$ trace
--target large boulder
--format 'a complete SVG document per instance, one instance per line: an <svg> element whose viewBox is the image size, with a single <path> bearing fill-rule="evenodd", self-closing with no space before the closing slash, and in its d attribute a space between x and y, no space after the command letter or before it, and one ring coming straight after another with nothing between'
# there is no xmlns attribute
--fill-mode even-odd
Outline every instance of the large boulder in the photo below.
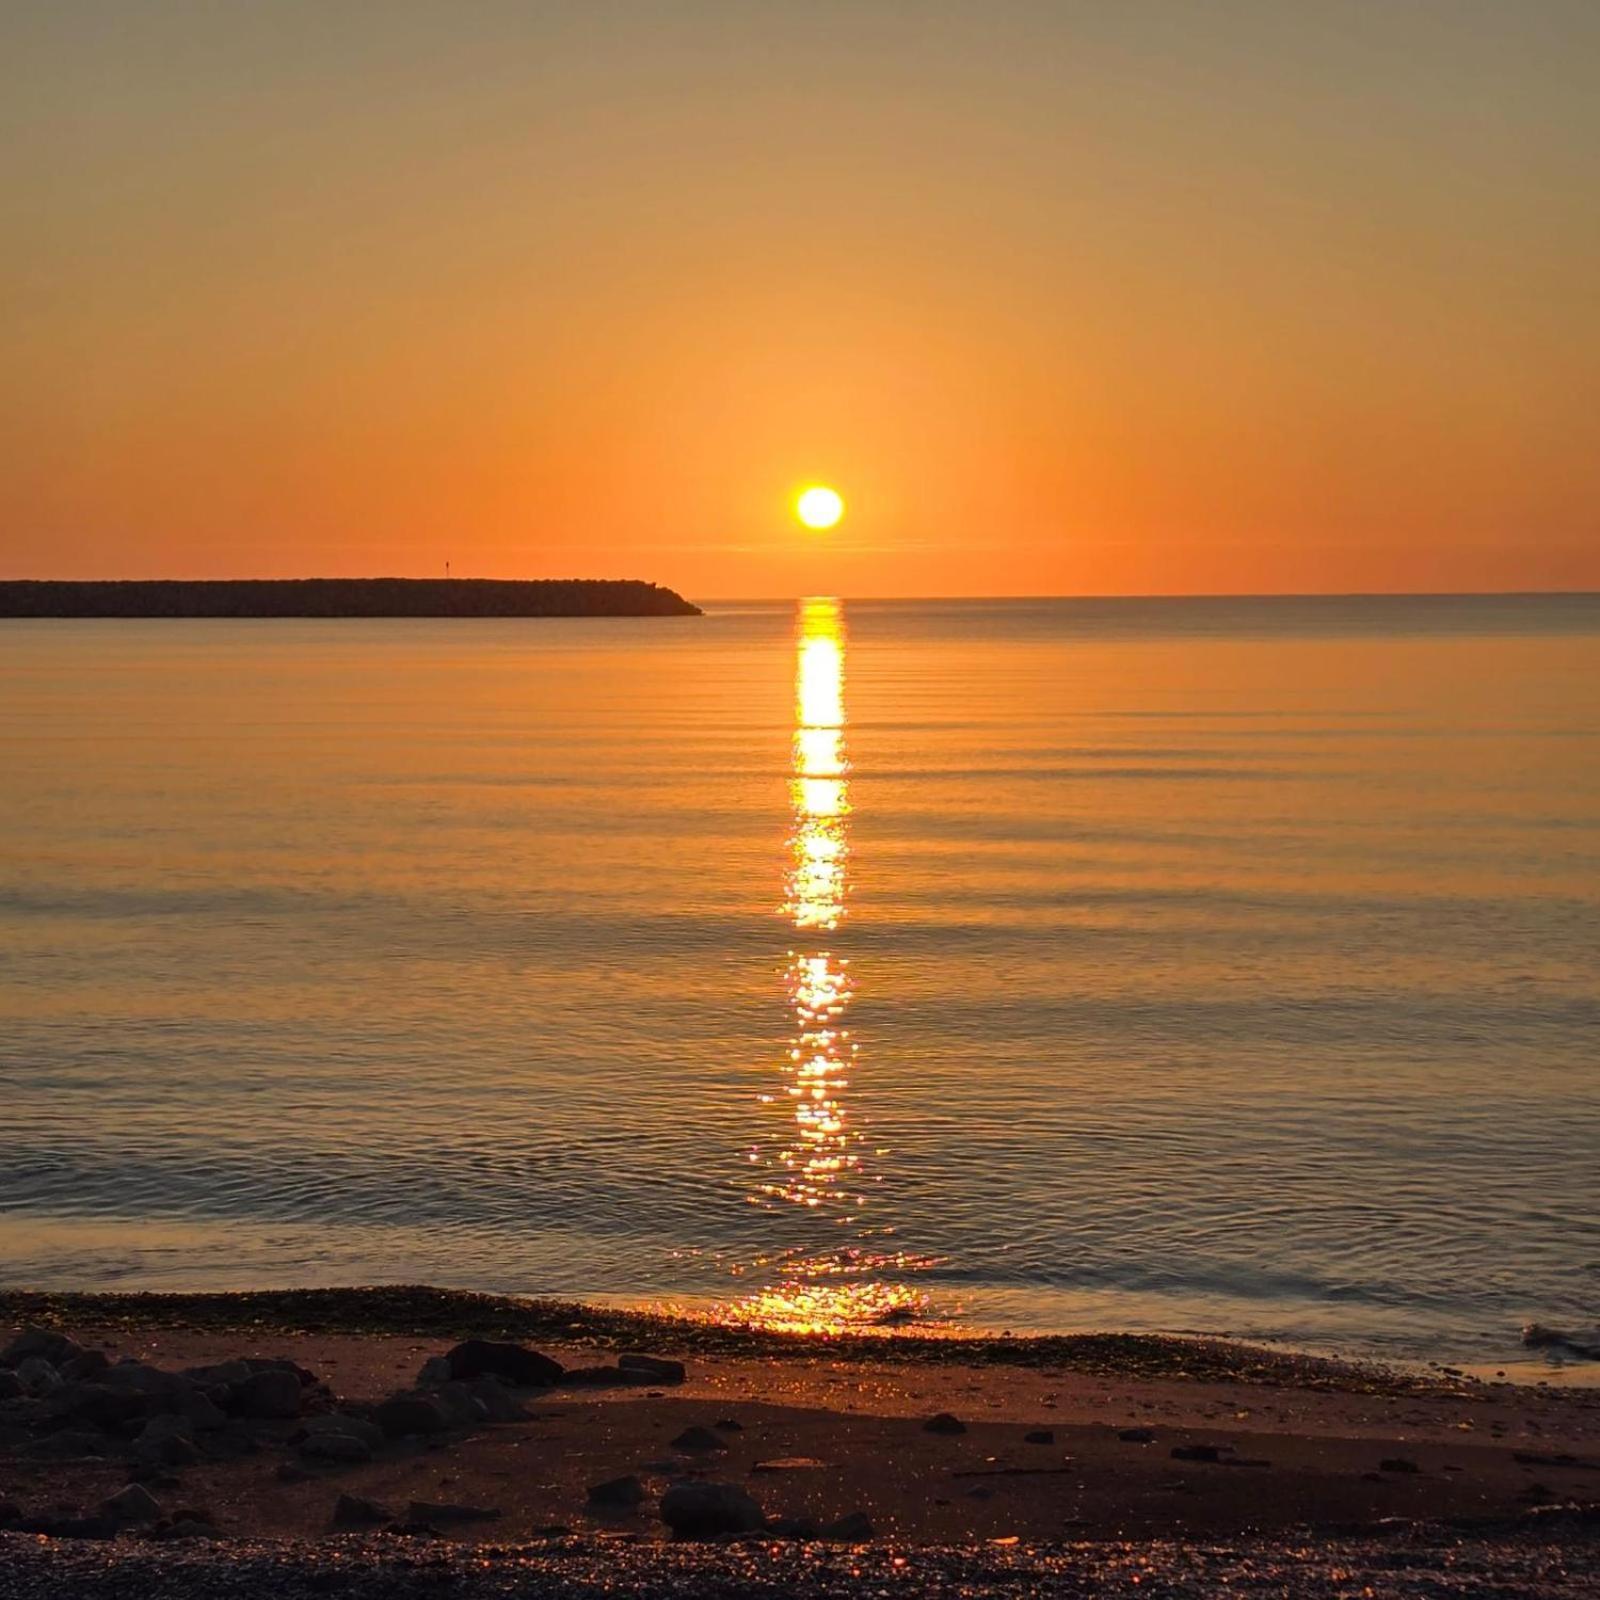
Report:
<svg viewBox="0 0 1600 1600"><path fill-rule="evenodd" d="M459 1380L468 1380L484 1376L495 1376L520 1387L549 1387L560 1380L564 1370L560 1363L541 1353L516 1344L473 1339L459 1344L446 1354L452 1378Z"/></svg>
<svg viewBox="0 0 1600 1600"><path fill-rule="evenodd" d="M295 1371L274 1367L253 1372L241 1382L229 1386L235 1412L246 1418L267 1420L295 1418L300 1414L302 1400L302 1384Z"/></svg>
<svg viewBox="0 0 1600 1600"><path fill-rule="evenodd" d="M28 1358L39 1357L58 1367L83 1354L83 1347L69 1337L51 1330L30 1327L22 1330L0 1352L0 1365L16 1367Z"/></svg>
<svg viewBox="0 0 1600 1600"><path fill-rule="evenodd" d="M134 1443L135 1454L140 1460L164 1466L178 1466L191 1465L200 1459L200 1453L191 1436L189 1423L182 1417L171 1414L159 1414L147 1422Z"/></svg>
<svg viewBox="0 0 1600 1600"><path fill-rule="evenodd" d="M466 1382L451 1381L441 1385L434 1393L434 1397L445 1410L454 1424L462 1426L475 1426L490 1420L489 1409Z"/></svg>
<svg viewBox="0 0 1600 1600"><path fill-rule="evenodd" d="M61 1389L66 1381L52 1362L41 1356L28 1356L19 1362L15 1368L15 1376L24 1394L34 1398L45 1398L51 1396Z"/></svg>
<svg viewBox="0 0 1600 1600"><path fill-rule="evenodd" d="M373 1419L388 1439L414 1435L433 1435L446 1432L450 1425L450 1418L443 1406L432 1396L420 1394L398 1394L381 1403L373 1410Z"/></svg>
<svg viewBox="0 0 1600 1600"><path fill-rule="evenodd" d="M149 1399L140 1393L102 1383L68 1382L49 1397L52 1416L107 1430L130 1429L148 1414Z"/></svg>
<svg viewBox="0 0 1600 1600"><path fill-rule="evenodd" d="M705 1539L723 1535L760 1531L765 1525L765 1515L760 1506L750 1495L736 1485L711 1482L673 1484L660 1499L660 1515L675 1537L681 1539Z"/></svg>

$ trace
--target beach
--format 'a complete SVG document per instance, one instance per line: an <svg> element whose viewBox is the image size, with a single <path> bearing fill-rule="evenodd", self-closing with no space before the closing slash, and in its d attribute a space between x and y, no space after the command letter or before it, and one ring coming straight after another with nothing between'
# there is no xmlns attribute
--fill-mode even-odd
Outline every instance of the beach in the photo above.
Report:
<svg viewBox="0 0 1600 1600"><path fill-rule="evenodd" d="M0 1333L9 1349L23 1324L40 1340L64 1332L100 1375L88 1388L116 1388L116 1368L191 1374L221 1405L164 1458L151 1454L149 1406L95 1430L60 1399L0 1401L0 1500L11 1508L0 1568L0 1593L360 1593L375 1569L469 1592L589 1593L630 1572L626 1592L827 1592L831 1574L905 1559L964 1593L1014 1588L1021 1563L1051 1592L1224 1593L1242 1561L1270 1574L1288 1560L1350 1572L1370 1561L1430 1582L1471 1548L1471 1573L1521 1572L1507 1593L1576 1594L1600 1572L1600 1392L1486 1380L1451 1371L1403 1372L1204 1340L1090 1336L1051 1339L793 1338L551 1302L395 1289L263 1295L0 1297ZM395 1399L451 1398L447 1362L472 1337L550 1357L563 1370L548 1385L506 1385L500 1419L452 1412L436 1432L384 1432ZM682 1485L726 1485L759 1506L760 1525L729 1530L692 1557L663 1519L664 1495ZM241 1361L293 1364L301 1395L273 1417L238 1399ZM85 1527L133 1481L151 1498L139 1522ZM324 1451L315 1438L348 1425L369 1447ZM1380 1587L1372 1593L1479 1593L1455 1570L1456 1588ZM1144 1563L1171 1588L1132 1587ZM1329 1576L1294 1593L1346 1593Z"/></svg>

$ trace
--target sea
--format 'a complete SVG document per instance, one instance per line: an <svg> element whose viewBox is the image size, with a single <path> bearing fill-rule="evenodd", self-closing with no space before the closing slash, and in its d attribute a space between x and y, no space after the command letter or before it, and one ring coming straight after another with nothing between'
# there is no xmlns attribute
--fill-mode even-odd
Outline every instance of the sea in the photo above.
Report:
<svg viewBox="0 0 1600 1600"><path fill-rule="evenodd" d="M658 1307L771 1328L1199 1331L1362 1357L1506 1366L1527 1323L1591 1329L1600 1317L1600 596L721 602L696 619L0 622L0 1286L118 1290L417 1283Z"/></svg>

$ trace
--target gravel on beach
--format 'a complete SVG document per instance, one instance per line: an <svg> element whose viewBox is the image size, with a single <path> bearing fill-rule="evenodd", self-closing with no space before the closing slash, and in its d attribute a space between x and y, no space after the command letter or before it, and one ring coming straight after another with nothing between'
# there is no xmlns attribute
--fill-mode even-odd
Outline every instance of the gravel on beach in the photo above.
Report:
<svg viewBox="0 0 1600 1600"><path fill-rule="evenodd" d="M576 1540L470 1548L390 1536L306 1542L202 1542L142 1547L0 1535L0 1600L404 1600L448 1596L455 1600L599 1600L603 1597L660 1597L664 1600L873 1600L901 1595L973 1600L989 1597L1140 1597L1282 1596L1300 1600L1363 1596L1379 1600L1442 1600L1465 1596L1513 1600L1589 1600L1600 1588L1600 1525L1590 1522L1486 1538L1423 1528L1355 1538L1308 1536L1201 1546L1170 1542L912 1547L829 1547L759 1540L732 1544L664 1547L619 1540Z"/></svg>

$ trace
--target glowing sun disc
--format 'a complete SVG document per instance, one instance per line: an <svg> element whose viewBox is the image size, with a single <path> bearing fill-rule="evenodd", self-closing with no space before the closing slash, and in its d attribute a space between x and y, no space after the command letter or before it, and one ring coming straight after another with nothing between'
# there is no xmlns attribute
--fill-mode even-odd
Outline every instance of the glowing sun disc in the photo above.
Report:
<svg viewBox="0 0 1600 1600"><path fill-rule="evenodd" d="M798 496L795 507L798 518L806 527L816 530L832 528L841 520L844 510L843 498L832 488L818 485L807 488Z"/></svg>

